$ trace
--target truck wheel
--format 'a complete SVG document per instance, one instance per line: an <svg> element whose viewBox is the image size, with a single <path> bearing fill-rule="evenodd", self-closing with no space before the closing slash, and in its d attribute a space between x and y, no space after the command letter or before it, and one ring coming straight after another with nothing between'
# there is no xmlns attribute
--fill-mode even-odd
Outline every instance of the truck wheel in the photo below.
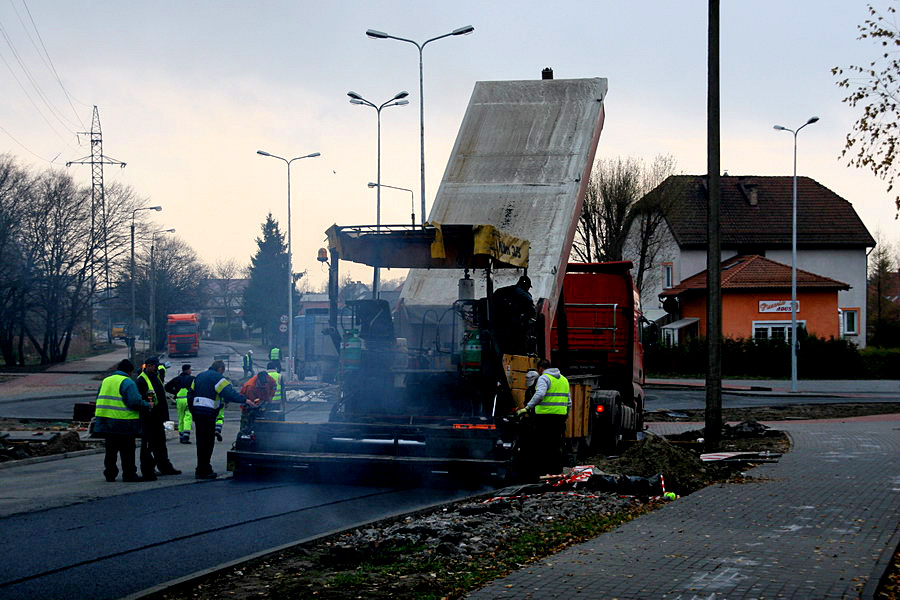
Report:
<svg viewBox="0 0 900 600"><path fill-rule="evenodd" d="M599 444L599 451L606 455L615 455L622 436L621 431L620 406L617 401L610 417L610 422L608 426L599 428L600 429L594 433L599 434L600 439Z"/></svg>

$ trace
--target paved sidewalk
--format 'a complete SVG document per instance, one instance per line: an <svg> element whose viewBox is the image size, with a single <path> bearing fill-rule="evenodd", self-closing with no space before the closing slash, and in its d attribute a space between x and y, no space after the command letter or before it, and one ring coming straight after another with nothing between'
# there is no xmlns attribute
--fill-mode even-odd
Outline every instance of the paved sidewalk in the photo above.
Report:
<svg viewBox="0 0 900 600"><path fill-rule="evenodd" d="M789 431L794 447L779 463L757 467L751 473L761 481L740 485L723 485L706 488L607 533L520 570L471 594L469 598L585 598L717 600L793 598L806 599L870 598L900 537L900 415L847 419L840 423L804 422L779 423L777 427ZM686 424L652 424L661 433L683 430Z"/></svg>
<svg viewBox="0 0 900 600"><path fill-rule="evenodd" d="M0 383L0 402L49 397L63 398L88 396L96 394L100 382L96 377L101 373L113 366L120 360L128 357L128 350L124 346L113 351L53 366L44 371L16 377Z"/></svg>

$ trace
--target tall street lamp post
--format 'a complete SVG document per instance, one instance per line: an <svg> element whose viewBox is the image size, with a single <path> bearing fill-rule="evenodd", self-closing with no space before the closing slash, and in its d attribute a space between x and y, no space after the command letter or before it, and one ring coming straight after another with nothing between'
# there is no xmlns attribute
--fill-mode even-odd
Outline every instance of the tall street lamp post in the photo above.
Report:
<svg viewBox="0 0 900 600"><path fill-rule="evenodd" d="M154 231L151 238L150 271L150 281L151 285L150 294L150 330L149 339L151 354L156 352L155 308L156 282L155 255L155 241L157 234L166 233L173 233L176 231L173 227L169 229Z"/></svg>
<svg viewBox="0 0 900 600"><path fill-rule="evenodd" d="M474 26L468 25L456 29L450 32L427 40L421 44L413 40L394 36L387 33L371 29L366 31L367 36L377 39L393 39L410 43L417 47L419 56L420 108L420 144L421 198L422 221L423 227L427 216L425 202L425 156L424 133L423 58L423 49L428 43L451 36L467 35L474 31Z"/></svg>
<svg viewBox="0 0 900 600"><path fill-rule="evenodd" d="M321 156L319 152L309 154L288 159L272 154L262 150L258 150L257 154L278 159L285 162L287 170L287 237L288 259L288 338L287 365L287 380L291 382L293 373L293 354L294 350L293 345L293 305L292 300L293 286L291 236L291 165L294 161L302 159Z"/></svg>
<svg viewBox="0 0 900 600"><path fill-rule="evenodd" d="M381 110L386 107L393 106L401 106L409 103L405 100L409 93L405 91L399 92L379 106L366 99L354 91L350 91L347 95L351 98L349 103L354 104L368 106L376 110L377 118L377 180L379 184L377 192L376 211L376 231L380 231L380 202L381 152ZM380 278L380 269L376 266L374 270L373 288L372 290L373 298L377 299L378 290Z"/></svg>
<svg viewBox="0 0 900 600"><path fill-rule="evenodd" d="M131 362L135 362L135 325L136 315L135 268L135 216L137 211L148 210L161 211L163 206L156 206L152 207L143 207L132 210L132 216L130 232L131 236L130 271L131 312L130 317L128 341L129 339L129 354Z"/></svg>
<svg viewBox="0 0 900 600"><path fill-rule="evenodd" d="M414 228L416 224L415 220L414 207L414 194L413 190L405 188L393 186L377 183L370 182L366 185L370 188L377 187L382 188L386 188L409 192L411 195L411 223Z"/></svg>
<svg viewBox="0 0 900 600"><path fill-rule="evenodd" d="M806 126L817 122L820 118L813 116L805 123L796 129L792 129L777 125L773 126L775 130L792 132L793 136L793 168L792 191L792 246L791 281L791 392L795 394L798 390L797 383L797 320L796 316L797 310L797 134Z"/></svg>

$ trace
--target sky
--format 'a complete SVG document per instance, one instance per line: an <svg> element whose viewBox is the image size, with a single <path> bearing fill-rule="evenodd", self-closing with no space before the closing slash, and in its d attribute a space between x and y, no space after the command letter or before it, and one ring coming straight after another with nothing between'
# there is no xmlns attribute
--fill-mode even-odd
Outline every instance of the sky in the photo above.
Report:
<svg viewBox="0 0 900 600"><path fill-rule="evenodd" d="M164 211L143 213L190 244L205 263L232 259L248 265L267 212L287 228L287 170L283 162L255 154L259 149L288 158L319 152L322 156L295 161L292 167L292 250L295 271L307 270L307 286L318 289L327 279L326 267L314 259L330 224L374 224L376 193L365 184L376 179L376 111L348 103L351 89L378 105L405 90L411 103L382 110L381 182L414 190L416 214L420 219L420 180L418 51L411 43L366 37L369 28L421 42L470 24L475 33L437 40L424 48L424 94L427 206L432 204L475 81L538 79L544 66L553 68L556 78L607 77L606 119L597 158L673 156L679 173L706 173L706 1L649 0L637 3L600 0L560 2L426 1L187 0L146 2L34 0L0 0L0 153L10 152L33 169L57 168L90 154L87 136L94 104L99 108L105 154L128 165L105 168L105 180L124 183ZM839 155L858 112L844 104L831 68L870 62L878 51L869 41L857 40L857 24L867 18L866 2L845 0L725 0L721 12L721 167L731 175L791 175L792 135L772 129L776 123L795 129L815 114L822 120L799 133L798 174L811 177L850 201L872 234L896 244L900 237L892 196L871 172L847 166ZM409 223L411 194L383 188L381 223ZM68 167L78 182L90 185L90 167ZM882 9L894 3L880 0L873 4Z"/></svg>

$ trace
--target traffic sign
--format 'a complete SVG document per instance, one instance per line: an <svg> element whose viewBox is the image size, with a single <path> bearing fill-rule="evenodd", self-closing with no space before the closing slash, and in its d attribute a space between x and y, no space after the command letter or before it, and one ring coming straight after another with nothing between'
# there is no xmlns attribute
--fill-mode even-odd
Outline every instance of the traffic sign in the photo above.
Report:
<svg viewBox="0 0 900 600"><path fill-rule="evenodd" d="M280 322L284 324L288 323L288 317L286 314L282 314L280 318Z"/></svg>
<svg viewBox="0 0 900 600"><path fill-rule="evenodd" d="M288 327L287 326L287 325L283 323L284 324L279 325L279 331L283 333L287 332Z"/></svg>

